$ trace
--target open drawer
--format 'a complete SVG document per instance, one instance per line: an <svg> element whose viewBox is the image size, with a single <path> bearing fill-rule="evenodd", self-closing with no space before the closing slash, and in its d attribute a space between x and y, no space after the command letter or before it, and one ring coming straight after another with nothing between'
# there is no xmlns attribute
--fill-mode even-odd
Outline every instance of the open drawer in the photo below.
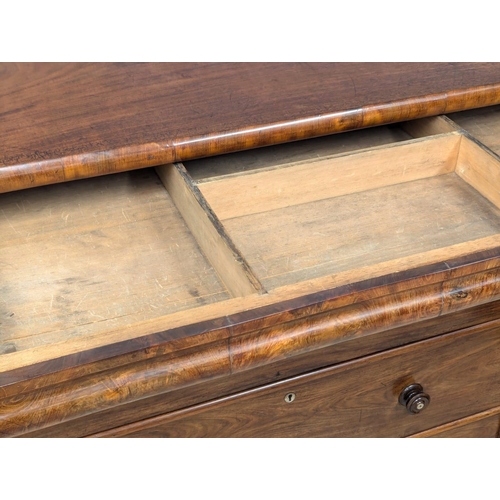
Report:
<svg viewBox="0 0 500 500"><path fill-rule="evenodd" d="M441 117L397 126L378 128L212 158L142 170L4 194L0 196L0 355L0 372L160 332L213 320L356 282L412 269L500 246L500 168L496 158Z"/></svg>
<svg viewBox="0 0 500 500"><path fill-rule="evenodd" d="M407 125L407 129L415 133L425 127L429 133L448 129L452 131L345 153L329 154L289 162L284 158L258 162L248 169L248 154L234 154L233 170L223 165L220 169L223 175L200 177L203 162L210 166L217 160L209 159L188 163L187 167L197 179L197 186L264 287L268 291L312 280L316 286L330 282L333 276L337 283L378 276L424 265L497 246L500 242L500 163L480 145L457 131L443 117ZM160 172L183 171L182 165L160 167Z"/></svg>
<svg viewBox="0 0 500 500"><path fill-rule="evenodd" d="M143 170L134 172L10 193L1 196L0 291L0 353L5 354L82 337L87 338L113 328L123 328L132 323L170 314L227 299L230 295L216 273L207 261L154 171Z"/></svg>

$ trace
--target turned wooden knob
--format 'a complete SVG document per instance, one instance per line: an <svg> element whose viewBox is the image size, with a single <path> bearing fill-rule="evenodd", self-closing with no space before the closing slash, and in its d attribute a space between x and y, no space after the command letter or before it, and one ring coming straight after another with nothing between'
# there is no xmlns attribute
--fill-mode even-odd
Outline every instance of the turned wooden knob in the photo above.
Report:
<svg viewBox="0 0 500 500"><path fill-rule="evenodd" d="M407 408L408 413L413 414L417 414L421 412L426 408L427 408L430 402L430 396L423 391L423 387L419 384L411 384L402 391L399 397L399 403Z"/></svg>

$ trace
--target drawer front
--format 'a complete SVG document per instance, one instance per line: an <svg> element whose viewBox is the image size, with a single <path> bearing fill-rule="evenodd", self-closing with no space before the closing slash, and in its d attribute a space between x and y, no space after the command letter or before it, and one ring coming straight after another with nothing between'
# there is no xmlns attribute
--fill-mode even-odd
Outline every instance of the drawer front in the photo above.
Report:
<svg viewBox="0 0 500 500"><path fill-rule="evenodd" d="M500 419L499 415L493 417L485 418L468 424L451 429L436 433L435 435L428 437L441 438L497 438L499 429Z"/></svg>
<svg viewBox="0 0 500 500"><path fill-rule="evenodd" d="M500 321L491 323L420 342L263 387L102 433L95 436L166 437L399 437L408 436L500 405ZM430 403L420 414L410 414L397 400L405 388L414 383L420 384L430 397Z"/></svg>
<svg viewBox="0 0 500 500"><path fill-rule="evenodd" d="M496 438L500 437L500 408L498 407L449 423L408 437L417 438Z"/></svg>

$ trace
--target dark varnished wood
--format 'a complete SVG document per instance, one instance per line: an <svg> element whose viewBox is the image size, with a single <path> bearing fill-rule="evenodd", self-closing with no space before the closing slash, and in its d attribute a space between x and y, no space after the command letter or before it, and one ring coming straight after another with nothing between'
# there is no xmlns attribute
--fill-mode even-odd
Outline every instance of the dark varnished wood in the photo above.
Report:
<svg viewBox="0 0 500 500"><path fill-rule="evenodd" d="M496 104L500 102L500 65L496 63L296 63L194 64L190 63L142 64L9 64L0 65L0 134L2 141L0 156L0 192L8 191L224 153L366 127Z"/></svg>
<svg viewBox="0 0 500 500"><path fill-rule="evenodd" d="M156 396L140 400L26 434L30 437L81 437L107 430L112 422L114 427L121 426L174 411L264 385L272 383L305 373L369 355L482 323L486 323L497 319L500 314L500 301L497 301L449 315L364 337L317 350L302 356L290 358L218 379L212 379Z"/></svg>
<svg viewBox="0 0 500 500"><path fill-rule="evenodd" d="M500 322L483 325L393 350L246 392L103 433L99 436L156 437L403 437L496 406L500 401L500 387L496 382L500 373ZM410 415L398 401L399 394L406 386L419 381L433 399L427 409L418 415ZM283 400L288 392L296 395L295 402L288 404Z"/></svg>
<svg viewBox="0 0 500 500"><path fill-rule="evenodd" d="M495 407L480 413L469 416L417 434L408 437L412 438L496 438L500 437L500 407Z"/></svg>
<svg viewBox="0 0 500 500"><path fill-rule="evenodd" d="M26 364L19 368L3 371L0 378L0 389L4 395L23 393L83 376L90 373L106 370L131 363L177 353L195 347L203 349L205 345L232 337L236 338L246 334L259 336L260 331L272 331L275 327L286 330L293 322L331 312L350 305L409 291L426 286L436 285L427 291L427 297L439 290L443 282L463 277L485 272L496 282L496 270L500 265L500 247L479 253L435 264L358 282L266 306L199 323L189 325L81 351L75 354L61 355L47 361ZM483 288L480 280L486 276L473 278L478 285L475 294L460 298L454 303L467 307L474 307L476 298L481 303L495 301L495 296L488 296L489 289ZM443 302L444 309L436 315L451 312ZM416 315L410 323L414 323L423 317ZM307 346L307 337L303 341ZM456 287L461 282L454 282Z"/></svg>
<svg viewBox="0 0 500 500"><path fill-rule="evenodd" d="M200 383L204 380L222 378L293 357L301 356L326 347L448 314L489 302L500 298L500 276L496 268L484 272L400 292L348 305L337 309L251 332L236 334L234 328L229 329L230 338L202 346L192 351L179 351L176 356L160 356L156 349L156 355L123 366L123 361L113 368L54 385L39 386L35 380L8 385L3 390L5 397L0 400L0 436L17 435L58 424L118 406ZM50 379L55 383L56 377L47 377L41 384L47 384ZM73 404L77 394L80 404ZM61 376L69 378L70 371Z"/></svg>
<svg viewBox="0 0 500 500"><path fill-rule="evenodd" d="M367 355L392 356L384 350L416 342L461 328L494 320L495 324L485 325L474 331L498 329L500 289L500 248L495 248L451 259L444 255L434 264L362 281L362 276L334 289L331 284L308 295L281 296L279 300L248 303L223 317L211 316L179 324L184 326L168 329L168 323L157 322L147 331L131 328L135 335L116 337L105 345L99 343L81 346L79 352L66 348L69 342L61 342L61 351L57 352L58 345L6 354L0 366L0 434L6 436L85 436L153 417L153 421L145 422L146 428L185 414L193 404L204 413L208 401L227 397L236 401L239 391L247 391L268 383L287 384L287 379L340 363L369 363L361 358ZM463 346L456 358L475 352L476 343ZM496 361L492 358L485 375L493 380ZM487 405L499 404L479 392L478 401ZM482 411L472 405L469 411ZM311 290L302 286L301 293ZM452 414L447 418L462 418Z"/></svg>

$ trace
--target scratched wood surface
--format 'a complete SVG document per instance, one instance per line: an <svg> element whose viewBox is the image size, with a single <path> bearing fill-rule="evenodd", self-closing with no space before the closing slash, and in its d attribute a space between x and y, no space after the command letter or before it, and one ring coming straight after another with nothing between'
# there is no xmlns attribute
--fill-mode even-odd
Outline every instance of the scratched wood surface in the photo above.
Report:
<svg viewBox="0 0 500 500"><path fill-rule="evenodd" d="M351 296L339 296L335 301L323 300L311 307L302 307L250 321L245 313L229 318L233 326L204 332L197 336L201 341L196 348L186 349L186 338L174 338L148 348L139 348L125 356L113 356L108 349L108 360L73 368L69 359L62 369L54 370L61 360L48 364L52 371L42 377L36 366L28 367L28 372L35 368L34 378L15 381L8 374L0 379L4 383L0 400L0 436L17 435L56 425L145 398L223 378L228 378L268 364L313 352L323 348L383 332L390 329L452 314L461 310L497 300L500 296L500 283L498 268L488 267L498 263L498 253L495 259L462 268L464 261L452 262L441 272L418 277L410 289L407 282L396 283L392 286L362 290ZM484 266L489 270L470 275L461 274L478 270ZM346 307L337 307L348 300L357 301ZM376 298L362 302L368 296ZM79 396L75 405L75 390ZM445 276L454 278L441 281ZM302 315L301 319L289 321Z"/></svg>
<svg viewBox="0 0 500 500"><path fill-rule="evenodd" d="M226 299L229 295L206 260L156 174L150 170L135 172L6 194L0 198L0 354L42 345L47 342L61 341L148 319Z"/></svg>
<svg viewBox="0 0 500 500"><path fill-rule="evenodd" d="M328 175L329 164L321 176L309 176L318 186L308 190L305 182L291 182L292 192L280 210L268 210L268 203L255 203L264 212L223 220L237 247L266 288L278 293L233 300L206 259L155 173L147 171L2 195L2 231L5 236L2 248L2 353L29 352L22 360L45 360L54 353L72 353L89 348L217 318L350 283L493 248L500 243L499 211L455 174L442 175L454 170L461 136L453 133L398 145L389 145L353 155L333 156L345 178L341 183ZM235 191L224 186L239 179L234 174L201 184L202 191L220 184L208 200L219 202L225 196L233 200ZM332 198L331 188L349 191L374 187L358 157L363 157L377 172L383 187ZM252 175L275 175L274 188L280 177L281 169L259 169L256 174L243 172L241 182L251 182ZM320 200L297 204L311 193ZM285 168L302 170L301 162ZM405 157L404 168L393 161ZM479 155L473 148L468 163ZM13 360L3 365L13 367L20 361ZM84 337L84 344L69 342ZM320 160L309 168L319 170Z"/></svg>
<svg viewBox="0 0 500 500"><path fill-rule="evenodd" d="M349 270L362 265L376 264L486 237L500 234L500 211L464 182L455 173L443 175L340 197L279 209L272 212L239 217L224 221L229 233L246 256L250 264L266 288L270 289Z"/></svg>
<svg viewBox="0 0 500 500"><path fill-rule="evenodd" d="M307 373L319 350L345 345L346 360L363 354L355 349L357 340L374 339L364 354L391 347L377 341L395 327L412 329L409 335L398 337L398 346L420 338L412 328L423 320L446 319L458 311L472 324L498 318L497 312L467 310L498 299L499 234L424 252L427 261L397 259L281 287L267 294L231 299L169 201L153 201L153 212L161 213L162 222L147 214L152 195L160 186L155 176L141 184L139 173L114 176L113 187L102 189L97 180L87 181L90 201L79 220L78 189L68 184L55 191L75 209L68 212L64 203L55 203L50 213L45 195L30 207L38 215L26 226L19 215L27 206L25 198L1 197L12 202L0 215L1 233L8 251L8 264L0 257L0 275L24 295L17 298L11 290L1 290L18 299L44 302L36 322L58 307L61 314L47 332L6 340L0 360L0 434L11 435L42 431L88 418L98 421L100 412L120 412L121 407L172 393L170 410L207 401L200 381L217 384L230 394L231 376L240 375L240 389L250 388L253 379L244 375L255 369L272 378L272 368ZM366 104L367 92L376 97L392 80L390 66L380 74L362 92L362 108L304 119L317 96L322 104L351 102L330 91L342 87L327 79L331 87L316 90L292 73L290 93L262 113L247 100L238 117L241 128L218 133L218 115L231 122L229 108L238 111L238 105L225 107L211 98L224 90L214 65L198 65L216 71L196 82L196 69L182 75L169 80L147 65L150 73L119 80L118 73L104 77L97 64L93 75L85 74L78 65L68 68L33 65L25 82L21 68L13 81L5 71L0 90L3 117L0 128L6 138L4 151L22 162L0 166L0 192L142 167L174 160L204 156L356 128L494 103L500 99L500 85L487 82L486 73L498 81L498 65L442 66L433 80L399 69L401 90L414 92L408 99L391 92L397 99L386 105ZM173 141L160 142L168 136L171 102L181 102L176 118L187 117L193 130L210 122L208 135L177 138L187 129L175 128ZM426 84L460 86L477 77L483 90L469 88L416 98L415 90ZM71 305L45 295L61 270L75 302ZM294 98L299 115L266 128L259 125L258 119L277 108L282 121ZM171 262L181 283L199 285L198 294L158 279L158 274ZM171 309L152 311L164 285L174 303ZM100 248L102 269L92 259L100 230L112 248ZM64 314L75 312L80 325L63 330L56 324ZM0 329L19 320L3 307L4 293L0 298ZM472 164L471 184L486 191L489 187L481 179L484 171ZM160 405L153 413L145 402L142 412L121 421L127 423L161 413ZM284 81L270 82L258 98L261 105L274 85L283 93ZM161 233L164 248L146 249L146 241ZM123 272L129 286L137 290L133 297L122 298ZM125 199L131 186L139 187L137 207ZM42 264L47 282L34 284L36 264ZM174 235L183 241L178 257L168 239ZM156 142L143 143L137 134L140 127ZM100 301L84 294L86 285L102 296ZM112 418L98 425L94 432L115 426ZM15 136L28 138L28 147L16 146ZM62 249L68 246L74 256L71 267ZM197 107L196 91L211 101ZM24 333L31 317L21 311ZM198 115L205 104L218 112ZM121 306L133 312L129 317L119 315ZM96 75L100 83L90 90L89 82ZM228 66L220 75L222 80L232 72ZM133 179L124 189L119 179ZM70 231L75 217L80 230ZM105 191L114 191L118 184L116 200ZM189 389L199 395L189 400ZM98 227L92 226L92 218L98 218ZM473 162L476 148L469 148ZM50 256L54 243L57 257ZM134 87L144 93L137 98ZM449 328L461 327L450 321ZM105 320L95 320L96 312ZM448 131L438 126L437 133ZM242 123L250 117L253 124Z"/></svg>
<svg viewBox="0 0 500 500"><path fill-rule="evenodd" d="M455 133L451 133L371 148L354 153L329 156L276 165L265 163L266 167L242 171L247 155L235 159L234 173L227 169L225 175L206 178L199 187L262 283L268 290L358 268L417 255L421 257L419 264L426 264L427 252L449 247L448 256L454 255L451 246L499 235L499 210L485 198L499 205L487 192L498 190L498 161L473 142Z"/></svg>
<svg viewBox="0 0 500 500"><path fill-rule="evenodd" d="M2 63L0 67L0 138L0 192L13 190L230 152L422 117L430 116L500 103L500 63L155 63L127 64L41 63Z"/></svg>

